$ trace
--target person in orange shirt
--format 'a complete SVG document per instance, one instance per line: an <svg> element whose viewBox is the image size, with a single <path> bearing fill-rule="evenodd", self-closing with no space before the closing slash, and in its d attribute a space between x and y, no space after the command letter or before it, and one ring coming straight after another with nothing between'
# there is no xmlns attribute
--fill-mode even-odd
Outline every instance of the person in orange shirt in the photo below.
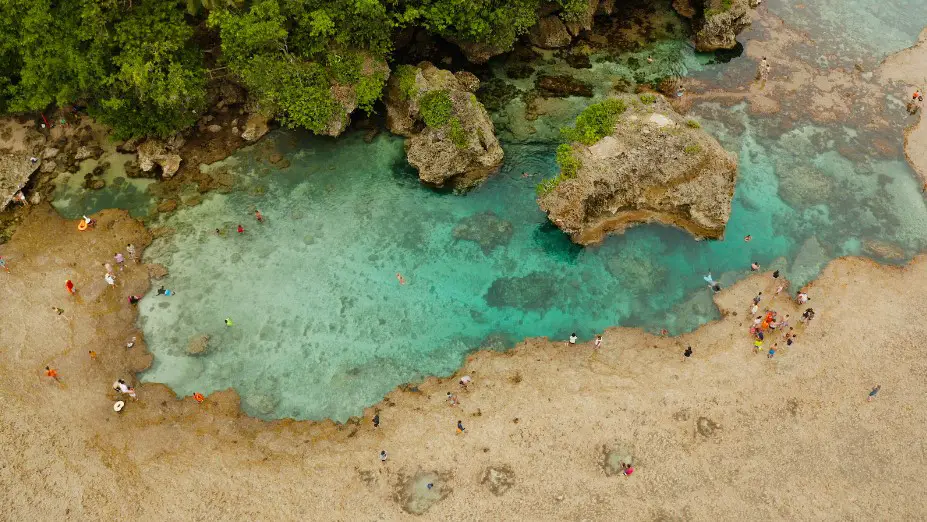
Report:
<svg viewBox="0 0 927 522"><path fill-rule="evenodd" d="M205 398L201 393L197 392L193 394L193 398L197 401L195 402L202 403L205 399Z"/></svg>
<svg viewBox="0 0 927 522"><path fill-rule="evenodd" d="M89 354L89 355L92 361L97 359L97 354L95 351L91 350L90 349Z"/></svg>
<svg viewBox="0 0 927 522"><path fill-rule="evenodd" d="M75 291L73 282L69 279L67 279L65 285L67 290L69 294L74 295Z"/></svg>
<svg viewBox="0 0 927 522"><path fill-rule="evenodd" d="M45 371L47 377L53 378L56 382L60 382L60 380L58 376L57 370L53 369L52 369L48 366L45 367L46 373Z"/></svg>

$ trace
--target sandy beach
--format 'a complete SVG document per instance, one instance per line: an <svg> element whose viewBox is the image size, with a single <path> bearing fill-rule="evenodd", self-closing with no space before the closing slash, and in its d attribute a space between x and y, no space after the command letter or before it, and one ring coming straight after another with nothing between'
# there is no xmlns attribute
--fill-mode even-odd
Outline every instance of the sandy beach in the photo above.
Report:
<svg viewBox="0 0 927 522"><path fill-rule="evenodd" d="M920 433L927 422L925 370L919 342L927 333L919 312L927 305L927 258L921 256L904 268L880 266L863 259L835 260L808 290L818 316L809 327L797 326L798 343L771 358L754 354L747 331L750 299L758 292L775 293L770 273L753 276L715 296L725 318L679 338L660 338L632 329L607 330L602 348L531 339L507 353L480 352L472 355L457 375L393 392L362 418L345 424L254 420L241 415L234 391L213 394L199 405L190 396L179 400L165 386L145 384L119 415L111 409L118 394L109 387L119 377L135 385L133 375L151 362L141 339L129 350L135 312L124 296L147 291L148 266L131 264L117 274L117 290L106 290L101 264L125 243L147 244L149 233L120 211L103 212L95 231L80 233L46 206L38 206L1 251L11 269L0 286L4 312L0 317L3 466L0 470L3 519L91 519L125 517L180 519L312 518L318 520L402 520L424 511L429 519L611 520L617 517L698 520L747 518L912 519L927 510L923 475L927 469ZM609 476L605 463L610 451L616 459L632 458L636 471L631 477ZM782 296L761 303L797 320L800 309ZM469 390L461 390L456 381L464 374L474 377ZM61 384L44 376L45 365L58 369ZM68 277L78 285L76 300L63 289ZM459 407L444 401L447 390L459 394ZM883 385L875 401L865 401L870 388ZM692 360L681 361L686 345L694 348ZM379 411L381 426L375 429L370 420ZM386 464L377 459L382 449L390 454ZM458 419L466 433L455 434Z"/></svg>

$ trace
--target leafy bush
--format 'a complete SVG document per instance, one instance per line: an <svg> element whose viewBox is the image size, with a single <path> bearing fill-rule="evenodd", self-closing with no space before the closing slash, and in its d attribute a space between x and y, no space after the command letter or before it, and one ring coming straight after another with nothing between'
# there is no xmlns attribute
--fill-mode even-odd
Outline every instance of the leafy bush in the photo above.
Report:
<svg viewBox="0 0 927 522"><path fill-rule="evenodd" d="M557 148L556 155L556 159L557 163L560 167L562 174L569 178L574 178L581 164L574 154L572 146L568 144L562 144Z"/></svg>
<svg viewBox="0 0 927 522"><path fill-rule="evenodd" d="M701 147L697 144L689 144L684 147L684 151L685 153L690 155L694 155L700 152L701 151Z"/></svg>
<svg viewBox="0 0 927 522"><path fill-rule="evenodd" d="M421 116L428 127L437 128L446 124L450 119L452 114L453 108L451 99L447 90L432 90L423 95L419 103Z"/></svg>
<svg viewBox="0 0 927 522"><path fill-rule="evenodd" d="M701 128L701 127L700 123L695 120L691 119L688 119L686 123L687 126L694 129L698 129Z"/></svg>
<svg viewBox="0 0 927 522"><path fill-rule="evenodd" d="M463 128L461 121L456 117L452 117L448 125L448 134L452 142L459 149L465 149L468 144L467 134Z"/></svg>
<svg viewBox="0 0 927 522"><path fill-rule="evenodd" d="M575 141L587 145L591 145L613 132L619 117L626 109L625 103L618 99L610 99L591 105L584 110L577 118L573 127L561 129L564 138L569 141Z"/></svg>
<svg viewBox="0 0 927 522"><path fill-rule="evenodd" d="M406 100L410 100L415 95L416 91L415 79L417 74L418 69L416 67L408 65L401 65L396 68L393 74L396 78L401 96Z"/></svg>
<svg viewBox="0 0 927 522"><path fill-rule="evenodd" d="M642 103L646 105L650 105L656 102L656 97L654 94L650 93L644 93L646 94L641 94L639 98Z"/></svg>

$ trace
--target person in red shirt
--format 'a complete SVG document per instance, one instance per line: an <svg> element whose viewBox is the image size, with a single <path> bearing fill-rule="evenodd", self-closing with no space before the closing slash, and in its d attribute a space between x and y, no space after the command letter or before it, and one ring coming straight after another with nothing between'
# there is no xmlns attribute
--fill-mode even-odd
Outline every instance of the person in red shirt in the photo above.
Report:
<svg viewBox="0 0 927 522"><path fill-rule="evenodd" d="M74 295L75 291L73 282L69 279L67 279L65 285L67 290L69 294Z"/></svg>
<svg viewBox="0 0 927 522"><path fill-rule="evenodd" d="M57 371L54 369L52 369L48 366L45 367L46 373L45 371L47 377L53 378L56 382L60 382Z"/></svg>
<svg viewBox="0 0 927 522"><path fill-rule="evenodd" d="M240 234L244 233L244 229L242 225L240 223L237 228L238 233Z"/></svg>

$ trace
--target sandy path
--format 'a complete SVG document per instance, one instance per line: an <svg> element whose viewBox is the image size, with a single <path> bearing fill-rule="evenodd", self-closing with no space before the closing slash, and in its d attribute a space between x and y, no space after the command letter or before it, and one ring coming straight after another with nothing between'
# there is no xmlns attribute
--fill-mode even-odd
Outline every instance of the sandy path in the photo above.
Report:
<svg viewBox="0 0 927 522"><path fill-rule="evenodd" d="M122 414L113 414L110 384L149 363L141 347L125 350L135 313L123 296L148 286L144 266L131 266L119 276L121 289L107 294L99 265L128 241L146 245L148 235L122 212L105 213L96 231L80 234L45 206L39 206L0 253L10 260L12 274L0 273L0 463L0 520L125 518L205 520L228 519L396 520L414 517L403 510L405 481L420 470L441 473L434 493L446 496L428 509L424 519L592 520L637 519L913 519L927 512L927 459L921 437L927 422L923 311L927 305L927 256L903 268L882 267L858 258L834 261L809 291L818 316L808 329L800 328L798 344L771 359L752 353L746 331L745 307L758 290L773 288L769 275L752 277L716 296L726 318L680 338L658 338L630 329L608 330L602 350L532 339L504 354L482 352L471 356L462 372L475 377L471 390L460 392L461 406L447 407L443 396L458 385L431 378L415 391L394 391L379 405L382 427L371 428L372 408L362 420L343 424L280 421L268 424L240 416L234 392L215 394L201 405L176 399L163 385L144 385ZM605 476L602 448L633 454L638 471L630 478ZM483 479L489 467L511 473L510 489L497 485L495 494ZM67 276L77 281L82 302L69 302L62 285ZM46 363L60 369L61 387L41 376ZM797 318L797 310L781 298L772 307ZM875 402L864 401L870 386L884 386ZM680 354L688 343L696 350L692 360L682 363ZM462 420L468 433L455 435L456 420ZM391 454L385 465L376 458L382 448ZM66 313L58 318L49 307L62 306ZM99 352L99 361L89 360L88 349Z"/></svg>

